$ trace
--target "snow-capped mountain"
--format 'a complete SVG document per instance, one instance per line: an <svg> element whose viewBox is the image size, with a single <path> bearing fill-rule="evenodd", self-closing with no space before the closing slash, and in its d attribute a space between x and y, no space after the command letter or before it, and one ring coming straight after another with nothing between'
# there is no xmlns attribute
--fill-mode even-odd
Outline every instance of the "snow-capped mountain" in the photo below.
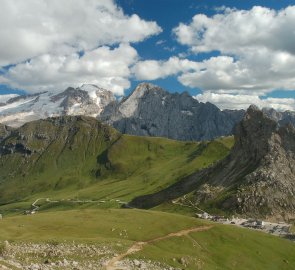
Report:
<svg viewBox="0 0 295 270"><path fill-rule="evenodd" d="M127 134L143 136L155 136L166 137L178 140L210 140L217 137L231 135L233 131L234 126L242 119L245 112L244 110L221 110L213 104L208 102L204 103L200 102L191 96L187 92L181 93L171 93L155 85L148 83L140 83L130 95L120 100L116 100L112 92L98 87L94 85L86 84L76 88L69 87L64 91L60 93L55 93L45 92L32 95L11 97L13 98L3 97L0 103L0 123L13 127L17 127L27 122L48 117L68 115L82 115L95 117L106 123L111 125L122 133ZM295 124L295 112L278 112L272 109L264 109L263 112L280 124L292 123Z"/></svg>
<svg viewBox="0 0 295 270"><path fill-rule="evenodd" d="M30 121L49 117L65 115L84 115L96 117L100 114L104 107L114 100L115 102L115 97L112 92L98 87L94 85L85 84L80 87L76 88L69 87L64 91L58 94L49 92L46 92L23 96L16 96L9 99L4 102L0 103L0 123L16 127Z"/></svg>

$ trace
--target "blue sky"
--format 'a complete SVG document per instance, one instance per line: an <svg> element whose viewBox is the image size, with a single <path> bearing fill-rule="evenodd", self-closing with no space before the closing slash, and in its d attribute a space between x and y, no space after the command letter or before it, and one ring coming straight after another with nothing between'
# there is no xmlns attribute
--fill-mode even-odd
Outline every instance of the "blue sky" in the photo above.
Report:
<svg viewBox="0 0 295 270"><path fill-rule="evenodd" d="M260 1L227 1L213 0L209 1L201 0L150 0L146 1L132 0L117 0L118 4L123 8L126 13L130 15L134 13L139 14L141 18L148 20L155 20L163 29L162 33L149 39L142 43L134 44L135 47L143 59L166 59L174 54L183 52L187 50L187 46L183 46L178 43L171 32L173 28L177 26L181 22L189 23L195 14L200 13L212 16L216 13L216 8L223 6L240 9L246 9L248 10L257 5L271 8L272 9L279 10L295 3L292 1L288 1L284 0L280 1L276 0ZM175 77L170 77L165 79L155 80L154 83L172 92L178 92L187 91L191 94L194 95L201 92L201 89L188 87L180 84ZM286 97L295 98L295 91L283 91L277 90L272 93L266 94L267 97ZM189 59L196 60L201 60L217 54L215 51L214 53L210 53L188 56ZM138 83L137 79L132 82L132 86L127 92L131 91ZM157 40L162 40L166 42L161 46L156 45ZM168 48L175 49L172 53Z"/></svg>
<svg viewBox="0 0 295 270"><path fill-rule="evenodd" d="M118 95L129 94L141 81L148 81L164 88L171 92L180 92L187 91L203 102L211 101L221 108L239 108L248 106L251 100L261 106L268 106L280 109L295 109L295 80L292 72L295 68L295 33L292 26L295 21L295 7L292 1L248 1L138 0L69 0L62 8L57 0L48 1L46 6L29 0L24 7L15 0L3 0L0 4L0 23L4 26L0 30L0 38L4 41L0 49L0 94L16 93L20 94L44 91L60 91L70 85L77 86L83 83L93 83L111 90ZM5 28L10 30L10 35L5 32ZM19 20L12 20L15 15Z"/></svg>

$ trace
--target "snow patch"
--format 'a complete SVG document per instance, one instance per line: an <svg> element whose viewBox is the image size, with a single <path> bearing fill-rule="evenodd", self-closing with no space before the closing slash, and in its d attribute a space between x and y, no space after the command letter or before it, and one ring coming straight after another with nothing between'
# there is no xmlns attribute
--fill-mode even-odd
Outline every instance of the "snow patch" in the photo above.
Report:
<svg viewBox="0 0 295 270"><path fill-rule="evenodd" d="M6 103L9 99L20 96L16 94L8 94L6 95L0 95L0 103Z"/></svg>

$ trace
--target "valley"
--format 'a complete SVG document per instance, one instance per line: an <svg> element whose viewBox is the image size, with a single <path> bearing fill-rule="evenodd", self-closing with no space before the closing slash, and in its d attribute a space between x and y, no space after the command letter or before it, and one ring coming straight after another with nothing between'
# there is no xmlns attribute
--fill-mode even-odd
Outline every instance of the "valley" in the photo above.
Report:
<svg viewBox="0 0 295 270"><path fill-rule="evenodd" d="M256 123L266 122L255 135L260 141L254 140L244 128L245 135L236 130L235 136L222 137L209 141L179 141L157 137L144 137L122 134L111 127L91 117L83 116L63 116L34 121L12 130L4 126L0 147L1 160L0 203L0 264L3 269L82 269L156 269L176 270L185 269L236 269L237 265L242 269L293 269L295 262L292 255L295 251L295 247L292 241L240 226L241 220L245 222L250 219L284 220L277 215L266 215L262 212L244 213L238 208L226 208L216 200L215 204L196 200L200 198L214 200L215 193L226 192L227 184L213 186L215 176L232 168L241 173L239 162L248 158L247 148L254 150L257 162L268 153L266 134L282 136L276 149L282 145L277 161L285 162L285 155L292 155L292 128L285 130L281 126L279 135L268 126L274 127L277 123L252 106L240 124L256 129ZM195 218L200 211L229 218L230 222L219 222ZM212 175L214 180L202 181ZM235 214L235 225L230 217ZM233 165L225 165L230 160ZM142 210L133 208L145 208L150 210ZM257 200L254 193L253 201Z"/></svg>
<svg viewBox="0 0 295 270"><path fill-rule="evenodd" d="M290 0L277 1L135 0L0 0L0 270L295 270L295 2Z"/></svg>

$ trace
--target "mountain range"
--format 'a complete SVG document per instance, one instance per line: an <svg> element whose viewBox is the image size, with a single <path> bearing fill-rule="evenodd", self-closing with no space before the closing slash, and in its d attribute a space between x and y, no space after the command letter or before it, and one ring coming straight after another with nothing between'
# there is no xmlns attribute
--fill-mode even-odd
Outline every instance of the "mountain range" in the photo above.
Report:
<svg viewBox="0 0 295 270"><path fill-rule="evenodd" d="M182 93L171 93L157 86L147 83L140 83L129 96L125 97L121 100L116 99L112 92L98 87L94 85L83 85L77 88L69 88L59 94L46 92L30 95L13 97L0 105L0 123L10 126L18 127L27 122L39 119L50 117L68 115L78 115L91 116L99 119L111 125L124 134L147 136L165 137L178 140L190 141L191 140L210 140L222 136L232 135L234 126L240 121L245 113L245 110L221 110L213 104L199 102L186 92ZM289 122L295 123L295 112L278 112L272 109L264 109L264 112L277 121L282 124Z"/></svg>

